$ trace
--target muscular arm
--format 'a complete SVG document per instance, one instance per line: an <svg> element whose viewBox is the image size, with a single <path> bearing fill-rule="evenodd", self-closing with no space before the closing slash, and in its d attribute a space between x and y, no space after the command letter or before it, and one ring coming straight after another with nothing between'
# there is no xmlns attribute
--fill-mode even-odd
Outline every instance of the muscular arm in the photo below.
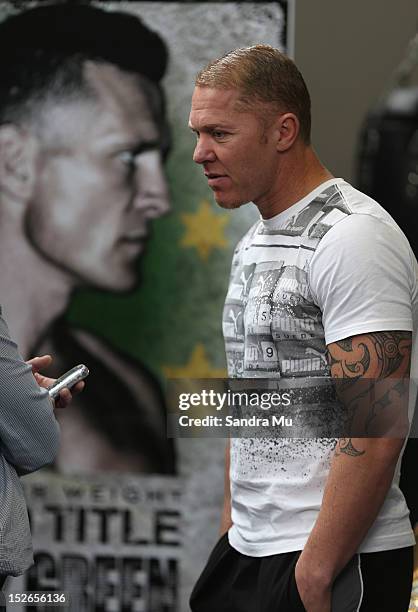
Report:
<svg viewBox="0 0 418 612"><path fill-rule="evenodd" d="M225 451L225 468L224 491L224 500L221 519L220 532L221 536L229 530L232 525L231 514L231 503L230 480L229 474L230 466L230 441L228 440Z"/></svg>
<svg viewBox="0 0 418 612"><path fill-rule="evenodd" d="M347 438L339 440L335 451L325 489L321 508L316 522L296 567L296 578L307 612L327 612L330 601L330 589L335 578L355 553L375 519L390 487L398 458L404 442L403 438L392 437L376 438ZM409 375L411 346L411 332L394 331L373 333L356 336L328 345L330 367L332 376L345 379L344 384L350 400L360 396L355 386L360 377L379 380L370 380L370 386L376 385L376 402L369 402L365 422L372 421L385 406L401 403ZM384 378L385 390L382 395L379 385Z"/></svg>

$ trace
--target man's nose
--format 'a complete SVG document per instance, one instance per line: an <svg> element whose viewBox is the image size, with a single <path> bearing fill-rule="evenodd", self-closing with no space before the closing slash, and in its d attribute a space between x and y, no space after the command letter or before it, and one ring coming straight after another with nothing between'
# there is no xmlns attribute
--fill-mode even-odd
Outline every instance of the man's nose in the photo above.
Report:
<svg viewBox="0 0 418 612"><path fill-rule="evenodd" d="M216 157L212 147L211 148L210 141L201 133L196 144L193 156L193 160L195 163L202 164L206 162L211 162L215 161Z"/></svg>
<svg viewBox="0 0 418 612"><path fill-rule="evenodd" d="M148 219L156 218L167 214L170 210L169 191L163 168L160 151L154 150L142 153L136 157L136 182L137 188L134 203L134 208L144 210Z"/></svg>

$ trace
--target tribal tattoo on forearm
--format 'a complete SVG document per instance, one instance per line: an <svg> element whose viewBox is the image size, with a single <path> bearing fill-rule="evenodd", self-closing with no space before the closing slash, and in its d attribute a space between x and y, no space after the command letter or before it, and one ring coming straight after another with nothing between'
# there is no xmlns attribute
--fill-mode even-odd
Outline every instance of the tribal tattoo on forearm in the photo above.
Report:
<svg viewBox="0 0 418 612"><path fill-rule="evenodd" d="M368 434L384 423L384 419L399 417L399 412L407 403L411 350L411 332L397 331L384 331L355 336L328 345L328 358L332 377L336 379L337 393L346 410L350 430L355 430L354 437L358 437L360 429L363 436ZM337 445L336 454L344 454L356 457L362 455L364 451L356 449L351 438L341 438Z"/></svg>
<svg viewBox="0 0 418 612"><path fill-rule="evenodd" d="M344 454L355 457L365 454L365 450L359 450L354 447L352 440L352 438L342 438L338 440L336 449L334 454L337 456Z"/></svg>

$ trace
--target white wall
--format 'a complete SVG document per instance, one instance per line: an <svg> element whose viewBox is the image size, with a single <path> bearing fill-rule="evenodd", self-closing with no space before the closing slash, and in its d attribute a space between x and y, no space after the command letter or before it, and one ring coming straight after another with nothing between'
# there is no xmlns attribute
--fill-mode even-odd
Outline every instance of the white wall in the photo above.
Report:
<svg viewBox="0 0 418 612"><path fill-rule="evenodd" d="M306 81L312 97L313 123L313 143L322 160L334 174L350 180L354 180L354 162L359 128L366 112L382 92L394 70L404 55L409 40L415 34L418 23L418 3L414 0L296 0L295 59Z"/></svg>

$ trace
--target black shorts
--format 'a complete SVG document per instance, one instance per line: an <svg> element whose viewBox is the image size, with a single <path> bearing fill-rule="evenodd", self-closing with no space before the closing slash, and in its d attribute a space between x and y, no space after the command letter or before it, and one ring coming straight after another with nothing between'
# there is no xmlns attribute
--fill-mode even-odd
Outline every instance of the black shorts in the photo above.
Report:
<svg viewBox="0 0 418 612"><path fill-rule="evenodd" d="M252 557L243 555L230 546L226 533L217 543L211 554L207 563L193 590L190 600L191 612L305 612L296 584L294 570L300 551L262 557ZM332 600L332 612L407 612L411 596L413 565L413 547L387 551L356 554L350 561L334 582Z"/></svg>

